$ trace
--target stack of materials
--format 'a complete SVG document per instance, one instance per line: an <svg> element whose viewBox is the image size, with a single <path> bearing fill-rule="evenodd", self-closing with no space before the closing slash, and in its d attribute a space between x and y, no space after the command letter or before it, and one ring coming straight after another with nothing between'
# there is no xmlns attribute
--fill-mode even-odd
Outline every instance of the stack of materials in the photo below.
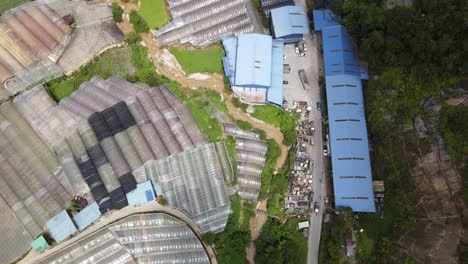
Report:
<svg viewBox="0 0 468 264"><path fill-rule="evenodd" d="M252 131L243 131L235 125L226 123L224 126L226 134L236 137L237 174L239 187L239 194L243 199L252 200L257 200L261 186L261 174L266 160L265 156L267 151L268 145L266 141L259 140L260 136L258 132Z"/></svg>

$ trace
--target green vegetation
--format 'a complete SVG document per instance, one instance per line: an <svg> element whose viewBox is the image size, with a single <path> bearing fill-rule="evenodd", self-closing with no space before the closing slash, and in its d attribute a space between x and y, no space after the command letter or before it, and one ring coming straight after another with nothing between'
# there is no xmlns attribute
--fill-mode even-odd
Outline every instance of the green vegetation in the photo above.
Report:
<svg viewBox="0 0 468 264"><path fill-rule="evenodd" d="M241 225L243 230L249 230L250 222L251 219L255 217L255 211L256 203L254 202L247 201L243 201L242 210L243 217Z"/></svg>
<svg viewBox="0 0 468 264"><path fill-rule="evenodd" d="M468 154L468 107L460 106L454 106L444 105L441 111L441 116L439 126L440 131L444 138L447 148L450 157L459 162L463 160Z"/></svg>
<svg viewBox="0 0 468 264"><path fill-rule="evenodd" d="M124 12L122 7L118 4L114 2L112 4L112 12L113 18L115 22L119 23L123 21L122 16Z"/></svg>
<svg viewBox="0 0 468 264"><path fill-rule="evenodd" d="M353 217L353 213L350 208L346 208L340 212L340 214L336 216L333 226L328 225L324 225L322 229L319 258L319 263L326 263L335 264L341 263L341 259L345 249L341 247L346 243L349 232L354 229L357 229L358 225L357 220Z"/></svg>
<svg viewBox="0 0 468 264"><path fill-rule="evenodd" d="M21 5L25 3L32 1L30 0L3 0L1 1L0 2L0 14L1 14L8 10Z"/></svg>
<svg viewBox="0 0 468 264"><path fill-rule="evenodd" d="M236 97L232 97L232 102L235 107L242 109L243 112L247 112L248 104L242 102Z"/></svg>
<svg viewBox="0 0 468 264"><path fill-rule="evenodd" d="M223 74L222 58L224 54L223 50L219 47L199 50L188 50L171 47L169 50L176 58L179 63L187 74L200 73L216 73Z"/></svg>
<svg viewBox="0 0 468 264"><path fill-rule="evenodd" d="M411 122L415 115L421 113L424 100L430 97L441 100L440 91L454 85L461 76L466 76L468 67L463 38L466 24L462 1L458 0L439 1L433 0L415 0L412 7L398 7L387 9L384 1L377 0L331 1L334 11L342 17L342 22L358 45L361 57L369 62L370 80L364 86L366 113L370 140L373 144L373 178L385 181L386 188L384 205L386 217L382 220L378 214L367 214L359 218L359 225L366 230L366 235L359 240L357 260L362 263L390 263L394 258L396 249L391 240L414 227L413 202L418 199L410 182L410 174L406 158L410 150L404 149L408 142L404 137L401 127ZM462 113L454 113L449 109L443 109L440 126L449 150L454 157L465 151L465 146L454 146L453 142L466 134L461 125L455 121ZM336 263L337 241L337 236L330 233L338 227L336 223L332 228L324 228L322 234L321 253L322 263ZM397 262L411 262L411 256L408 260L401 258ZM456 127L461 133L452 133Z"/></svg>
<svg viewBox="0 0 468 264"><path fill-rule="evenodd" d="M237 119L236 124L240 129L245 130L251 130L253 128L251 124L248 122L240 120L238 120Z"/></svg>
<svg viewBox="0 0 468 264"><path fill-rule="evenodd" d="M270 30L271 25L271 21L269 18L265 16L261 5L261 0L252 0L254 7L257 11L258 15L263 26L264 27L269 30Z"/></svg>
<svg viewBox="0 0 468 264"><path fill-rule="evenodd" d="M232 136L226 136L225 141L224 139L225 142L229 157L230 157L233 169L233 179L231 184L235 186L238 182L237 177L237 168L236 163L237 165L236 150L236 141L234 137Z"/></svg>
<svg viewBox="0 0 468 264"><path fill-rule="evenodd" d="M147 23L144 18L139 15L137 11L133 10L132 9L129 15L130 22L133 26L134 31L137 33L149 32L149 27Z"/></svg>
<svg viewBox="0 0 468 264"><path fill-rule="evenodd" d="M444 105L441 111L441 115L439 125L439 129L443 136L447 150L451 158L460 164L466 164L468 157L468 107L462 106L454 106ZM461 172L462 182L468 182L468 166L464 165ZM468 205L468 185L464 184L462 189L463 197L465 204ZM468 253L464 254L468 255Z"/></svg>
<svg viewBox="0 0 468 264"><path fill-rule="evenodd" d="M125 36L125 40L129 45L134 44L136 44L142 40L141 36L138 34L134 32L132 32L130 33Z"/></svg>
<svg viewBox="0 0 468 264"><path fill-rule="evenodd" d="M304 236L302 231L298 229L298 223L301 219L295 218L287 221L284 225L275 220L270 219L263 227L262 231L259 238L255 243L256 249L255 263L284 264L305 264L307 261L307 240Z"/></svg>
<svg viewBox="0 0 468 264"><path fill-rule="evenodd" d="M271 105L259 105L254 107L255 111L251 114L255 118L263 121L276 127L280 128L281 132L283 133L284 137L283 143L289 146L293 144L296 140L297 136L297 132L296 128L298 120L298 116L294 114L290 114L278 107Z"/></svg>
<svg viewBox="0 0 468 264"><path fill-rule="evenodd" d="M250 234L249 230L245 228L244 224L240 224L239 220L241 212L241 198L237 195L231 199L231 207L233 212L230 216L224 232L217 234L208 233L203 235L203 239L207 244L212 246L217 256L218 263L227 264L239 264L248 263L246 256L246 248L250 242ZM244 218L245 216L245 209L244 211Z"/></svg>
<svg viewBox="0 0 468 264"><path fill-rule="evenodd" d="M269 192L272 179L275 172L275 168L277 160L281 154L281 150L277 143L272 139L267 139L268 147L266 154L266 159L265 166L262 171L261 182L262 182L258 200L262 200L266 198Z"/></svg>
<svg viewBox="0 0 468 264"><path fill-rule="evenodd" d="M154 28L157 29L165 24L169 21L169 16L167 8L164 0L140 0L141 5L139 11L138 11L141 15L147 22L150 28Z"/></svg>
<svg viewBox="0 0 468 264"><path fill-rule="evenodd" d="M273 176L270 186L269 193L269 198L267 202L267 209L268 213L281 217L285 216L284 209L284 196L287 191L289 182L289 178L294 165L296 149L293 148L289 150L287 159L285 163L278 173Z"/></svg>
<svg viewBox="0 0 468 264"><path fill-rule="evenodd" d="M107 78L114 75L120 76L124 76L128 74L132 74L136 71L130 62L130 53L129 49L125 47L111 49L102 54L91 62L83 66L76 72L73 75L66 79L63 78L51 81L46 85L53 96L58 101L69 95L78 88L81 83L88 81L93 77L97 75L103 78Z"/></svg>

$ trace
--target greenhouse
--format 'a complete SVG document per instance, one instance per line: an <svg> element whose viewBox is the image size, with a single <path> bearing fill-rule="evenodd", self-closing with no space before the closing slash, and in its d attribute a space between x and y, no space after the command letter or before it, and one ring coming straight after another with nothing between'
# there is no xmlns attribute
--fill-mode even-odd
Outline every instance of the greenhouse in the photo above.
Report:
<svg viewBox="0 0 468 264"><path fill-rule="evenodd" d="M166 214L160 213L149 213L128 216L100 230L89 236L84 237L71 245L43 259L39 260L38 264L85 263L119 263L123 264L128 263L210 263L208 256L201 242L186 223L176 218Z"/></svg>
<svg viewBox="0 0 468 264"><path fill-rule="evenodd" d="M97 56L104 50L112 46L118 45L123 42L124 36L113 20L111 10L106 3L93 3L86 1L73 1L49 0L29 2L6 12L0 17L0 80L10 95L14 95L38 84L46 82L74 71ZM2 86L0 93L0 98L6 99L5 92ZM67 15L71 20L64 20Z"/></svg>
<svg viewBox="0 0 468 264"><path fill-rule="evenodd" d="M252 6L250 2L245 0L205 0L201 1L197 0L182 1L176 0L169 0L168 3L173 20L167 25L156 31L155 36L158 43L162 46L166 46L175 43L189 43L195 46L206 46L221 39L224 36L237 36L244 33L261 32L261 28Z"/></svg>
<svg viewBox="0 0 468 264"><path fill-rule="evenodd" d="M259 140L260 136L258 132L251 130L243 130L233 124L225 123L224 126L226 134L236 137L236 149L237 171L237 175L239 186L238 193L243 199L252 200L257 200L261 186L261 174L266 161L266 154L268 146L267 142Z"/></svg>
<svg viewBox="0 0 468 264"><path fill-rule="evenodd" d="M205 232L223 232L231 210L225 182L230 183L233 178L232 165L224 142L207 143L188 107L165 86L151 88L142 84L129 82L117 77L111 77L106 80L95 76L91 81L82 83L79 88L56 105L41 84L16 96L13 101L0 104L0 193L4 203L9 209L1 214L10 215L17 219L10 228L24 230L24 235L9 242L21 248L23 239L32 239L42 233L47 222L58 217L59 213L68 208L73 197L85 198L89 205L83 211L90 211L93 205L93 217L86 220L80 219L80 232L102 214L126 207L130 204L139 204L139 200L154 201L153 185L158 187L170 206L184 212ZM262 164L262 156L246 151L242 155L256 164ZM201 254L184 253L180 254L197 263L206 259ZM55 233L55 237L60 240L65 239L70 234ZM155 260L149 256L142 254L141 259L145 261ZM7 254L8 262L18 257ZM168 253L162 255L173 258L177 257ZM144 182L147 187L137 189ZM49 232L57 231L50 225ZM154 257L164 262L164 257ZM8 242L0 238L0 244ZM135 197L139 193L143 198Z"/></svg>
<svg viewBox="0 0 468 264"><path fill-rule="evenodd" d="M230 203L225 188L224 178L232 179L232 170L230 162L218 159L219 156L227 156L226 148L216 148L213 143L208 143L163 160L154 161L144 165L147 177L152 180L153 184L159 184L161 188L168 205L180 209L188 214L200 227L203 232L208 232L217 233L223 231L226 224L230 211Z"/></svg>

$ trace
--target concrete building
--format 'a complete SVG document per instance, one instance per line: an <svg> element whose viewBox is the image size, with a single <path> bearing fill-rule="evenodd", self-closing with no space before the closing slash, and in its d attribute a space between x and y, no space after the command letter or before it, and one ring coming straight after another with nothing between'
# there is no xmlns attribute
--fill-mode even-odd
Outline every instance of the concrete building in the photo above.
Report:
<svg viewBox="0 0 468 264"><path fill-rule="evenodd" d="M327 101L329 120L331 157L332 161L334 194L336 208L350 207L356 212L375 212L374 196L373 191L370 157L362 88L362 81L367 75L360 63L354 43L344 27L339 25L330 11L314 12L314 23L316 31L322 31Z"/></svg>
<svg viewBox="0 0 468 264"><path fill-rule="evenodd" d="M273 38L282 40L286 43L292 43L301 41L305 35L310 33L309 28L307 15L304 6L285 6L271 10L271 30Z"/></svg>
<svg viewBox="0 0 468 264"><path fill-rule="evenodd" d="M282 40L273 40L271 36L259 34L245 34L235 38L223 38L222 41L226 54L223 58L223 63L225 75L229 78L234 95L245 102L255 104L264 104L268 102L282 106L283 94L283 54L284 44Z"/></svg>

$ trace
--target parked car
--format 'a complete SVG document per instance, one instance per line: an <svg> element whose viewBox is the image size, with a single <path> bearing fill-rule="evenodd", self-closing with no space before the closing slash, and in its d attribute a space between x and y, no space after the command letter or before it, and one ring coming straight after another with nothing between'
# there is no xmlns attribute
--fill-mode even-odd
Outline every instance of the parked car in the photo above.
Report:
<svg viewBox="0 0 468 264"><path fill-rule="evenodd" d="M316 102L316 106L319 111L321 111L321 103L320 102Z"/></svg>
<svg viewBox="0 0 468 264"><path fill-rule="evenodd" d="M311 146L314 146L315 142L315 140L312 136L312 138L310 138L309 143Z"/></svg>
<svg viewBox="0 0 468 264"><path fill-rule="evenodd" d="M329 202L329 198L330 197L326 196L324 202L325 200L325 204L328 204Z"/></svg>
<svg viewBox="0 0 468 264"><path fill-rule="evenodd" d="M284 80L283 83L284 84L288 84L288 81Z"/></svg>
<svg viewBox="0 0 468 264"><path fill-rule="evenodd" d="M324 156L328 156L328 147L325 143L323 146L323 154Z"/></svg>

